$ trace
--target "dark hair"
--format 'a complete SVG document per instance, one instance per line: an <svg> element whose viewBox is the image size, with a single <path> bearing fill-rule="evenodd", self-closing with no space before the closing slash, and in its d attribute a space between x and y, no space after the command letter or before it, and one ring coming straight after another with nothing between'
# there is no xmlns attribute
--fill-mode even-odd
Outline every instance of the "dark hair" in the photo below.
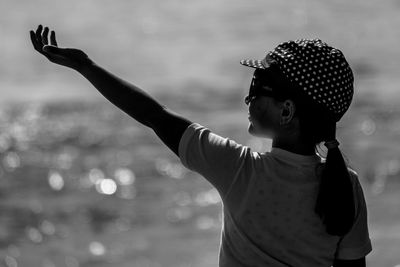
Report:
<svg viewBox="0 0 400 267"><path fill-rule="evenodd" d="M295 103L296 109L295 114L299 119L301 140L314 145L316 153L322 157L324 161L316 166L316 173L318 177L321 177L319 190L314 211L319 215L325 225L328 234L340 236L345 235L350 230L354 223L355 217L355 205L353 188L349 171L353 168L348 168L348 162L345 162L339 147L329 149L324 159L316 148L324 141L329 141L335 139L336 133L336 122L329 113L324 106L318 104L313 102L307 98L305 93L302 89L298 88L285 78L276 65L273 62L271 66L263 72L266 75L264 80L267 86L271 87L276 101L283 101L290 98ZM320 173L318 168L322 168Z"/></svg>

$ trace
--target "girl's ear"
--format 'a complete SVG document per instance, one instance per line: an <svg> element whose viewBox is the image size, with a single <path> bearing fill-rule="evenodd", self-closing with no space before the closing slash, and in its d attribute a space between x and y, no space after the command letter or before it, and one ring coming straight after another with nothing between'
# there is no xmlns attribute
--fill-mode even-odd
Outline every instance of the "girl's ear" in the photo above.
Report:
<svg viewBox="0 0 400 267"><path fill-rule="evenodd" d="M286 99L283 104L282 116L283 115L288 116L294 113L295 107L295 105L293 101L289 99Z"/></svg>
<svg viewBox="0 0 400 267"><path fill-rule="evenodd" d="M282 112L282 115L287 116L291 113L290 112L289 109L285 107Z"/></svg>
<svg viewBox="0 0 400 267"><path fill-rule="evenodd" d="M295 105L293 101L289 99L286 99L283 104L281 115L282 117L280 123L281 125L286 123L290 121L294 116L295 110Z"/></svg>

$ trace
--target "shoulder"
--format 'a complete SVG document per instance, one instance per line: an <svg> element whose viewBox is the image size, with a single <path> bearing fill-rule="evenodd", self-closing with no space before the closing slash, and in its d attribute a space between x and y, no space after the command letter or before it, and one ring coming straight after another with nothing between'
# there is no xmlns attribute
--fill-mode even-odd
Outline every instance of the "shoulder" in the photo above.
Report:
<svg viewBox="0 0 400 267"><path fill-rule="evenodd" d="M349 172L349 174L353 176L354 177L358 177L358 173L352 168L348 166L347 168Z"/></svg>
<svg viewBox="0 0 400 267"><path fill-rule="evenodd" d="M349 173L351 179L353 183L357 183L358 181L358 175L357 171L352 168L348 166L347 169Z"/></svg>
<svg viewBox="0 0 400 267"><path fill-rule="evenodd" d="M348 169L350 176L351 181L353 184L353 185L358 191L361 190L362 186L360 180L359 173L357 171L350 167L348 167Z"/></svg>
<svg viewBox="0 0 400 267"><path fill-rule="evenodd" d="M361 193L358 191L362 190L362 187L359 179L359 175L357 171L352 168L348 166L347 168L349 173L351 182L353 186L354 192L356 192L357 194Z"/></svg>

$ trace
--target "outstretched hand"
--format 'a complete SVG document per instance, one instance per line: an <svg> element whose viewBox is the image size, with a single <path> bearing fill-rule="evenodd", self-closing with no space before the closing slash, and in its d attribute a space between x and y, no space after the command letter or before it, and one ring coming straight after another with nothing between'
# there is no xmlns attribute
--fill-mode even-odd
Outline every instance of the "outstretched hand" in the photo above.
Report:
<svg viewBox="0 0 400 267"><path fill-rule="evenodd" d="M58 47L55 35L55 33L52 29L50 36L50 46L48 43L48 38L49 28L45 27L42 34L42 25L39 25L36 31L31 30L30 35L31 39L34 49L44 56L52 62L61 65L74 69L78 71L82 69L86 64L91 62L87 54L86 54L81 50L73 48L62 48Z"/></svg>

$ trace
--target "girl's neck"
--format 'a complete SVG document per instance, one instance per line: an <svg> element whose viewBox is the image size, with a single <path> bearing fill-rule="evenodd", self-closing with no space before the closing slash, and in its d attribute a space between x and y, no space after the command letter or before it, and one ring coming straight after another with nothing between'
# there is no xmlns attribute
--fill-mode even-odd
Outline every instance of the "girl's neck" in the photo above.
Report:
<svg viewBox="0 0 400 267"><path fill-rule="evenodd" d="M309 156L315 155L315 149L313 145L310 145L303 142L291 143L278 142L280 141L276 139L274 139L272 145L272 147L275 147L292 152L293 153L302 155Z"/></svg>

